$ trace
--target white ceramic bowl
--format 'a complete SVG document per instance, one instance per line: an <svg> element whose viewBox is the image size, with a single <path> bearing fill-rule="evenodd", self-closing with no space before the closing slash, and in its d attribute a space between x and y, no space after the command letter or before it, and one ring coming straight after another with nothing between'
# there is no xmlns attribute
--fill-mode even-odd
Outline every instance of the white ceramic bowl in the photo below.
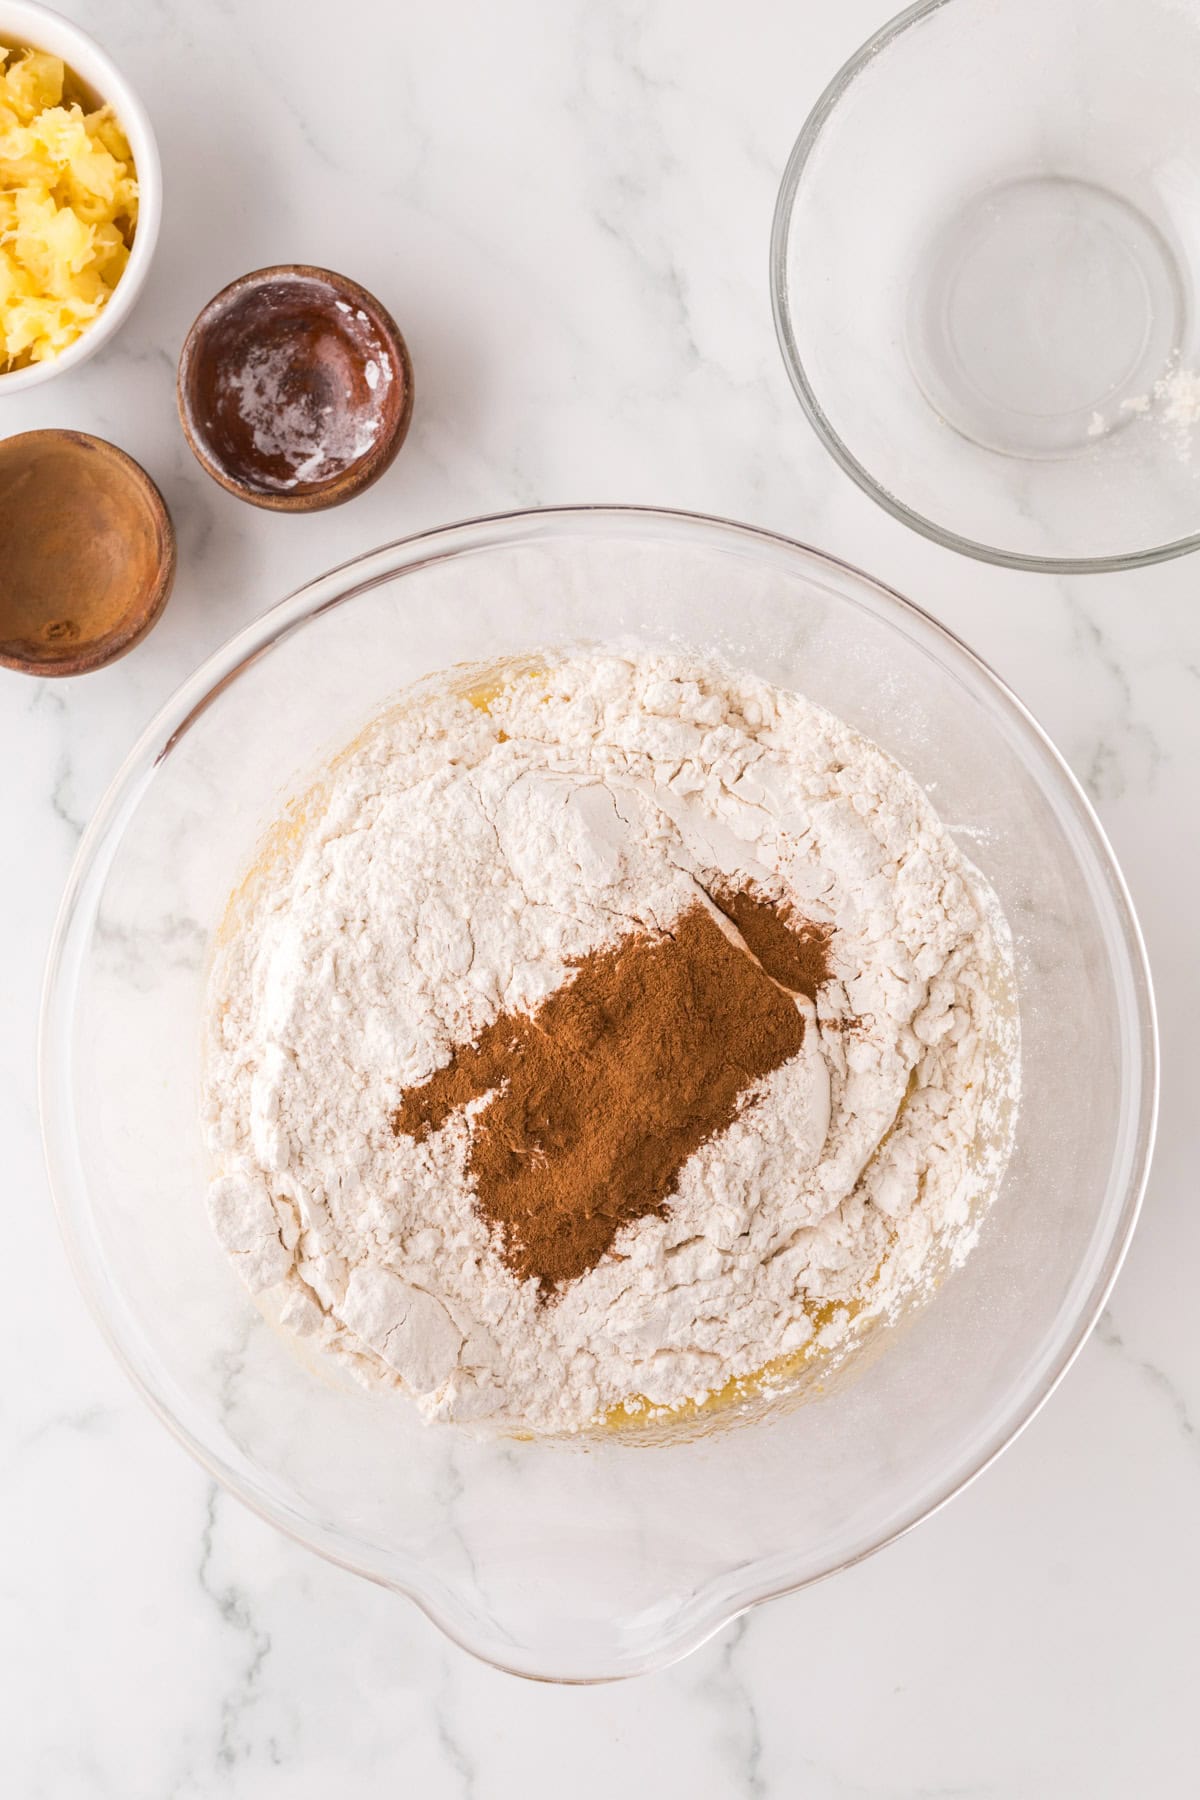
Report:
<svg viewBox="0 0 1200 1800"><path fill-rule="evenodd" d="M161 164L149 116L140 99L99 44L73 22L49 8L29 0L0 0L0 44L33 48L59 56L77 77L113 108L130 142L139 186L139 215L129 260L111 298L97 318L72 345L51 360L0 373L0 398L24 390L78 366L112 338L131 312L148 274L158 235L162 208Z"/></svg>

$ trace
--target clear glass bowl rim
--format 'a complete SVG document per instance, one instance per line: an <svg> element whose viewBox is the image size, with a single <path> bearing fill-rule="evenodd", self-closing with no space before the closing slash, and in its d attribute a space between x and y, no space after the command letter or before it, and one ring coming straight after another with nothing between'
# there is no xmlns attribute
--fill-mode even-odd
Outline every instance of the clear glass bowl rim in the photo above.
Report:
<svg viewBox="0 0 1200 1800"><path fill-rule="evenodd" d="M686 1626L626 1675L649 1672L683 1658L747 1610L852 1566L895 1541L962 1492L1025 1428L1066 1373L1099 1317L1128 1248L1147 1182L1157 1120L1159 1053L1153 989L1142 935L1122 873L1086 793L1035 719L990 666L928 612L855 566L785 535L712 515L652 507L595 504L521 510L470 519L408 536L340 564L299 589L230 638L178 687L141 734L111 782L80 842L60 905L47 958L38 1033L38 1087L43 1146L53 1203L72 1270L101 1334L130 1381L178 1441L223 1488L288 1537L353 1573L379 1580L286 1509L249 1490L236 1472L186 1428L125 1350L107 1293L93 1279L74 1233L74 1215L87 1209L86 1184L77 1180L63 1142L70 1129L70 1109L61 1098L65 1055L59 1038L70 1020L74 950L89 896L119 845L122 826L159 766L211 702L244 670L311 619L398 575L490 548L610 529L743 549L755 546L837 573L840 582L864 590L861 601L843 592L845 602L918 623L955 657L969 663L1051 763L1078 822L1106 871L1121 924L1135 1002L1141 1087L1130 1176L1098 1275L1054 1361L997 1429L972 1467L953 1475L930 1502L916 1506L900 1525L819 1573L794 1580L777 1571L768 1582L731 1588L714 1581L705 1606L689 1605ZM558 1677L512 1664L473 1641L430 1595L399 1581L385 1584L409 1598L455 1644L496 1667L535 1679L588 1685L615 1677Z"/></svg>
<svg viewBox="0 0 1200 1800"><path fill-rule="evenodd" d="M793 330L789 302L787 255L793 210L805 171L821 135L843 95L866 66L908 29L921 23L957 0L918 0L882 26L852 54L832 78L807 117L786 164L773 214L769 263L770 296L777 341L791 384L814 431L835 462L863 491L895 519L941 546L983 562L1013 569L1046 574L1076 574L1126 571L1174 559L1200 548L1200 530L1169 542L1133 551L1101 556L1037 556L1013 551L962 536L905 505L877 481L844 442L827 415L810 380Z"/></svg>

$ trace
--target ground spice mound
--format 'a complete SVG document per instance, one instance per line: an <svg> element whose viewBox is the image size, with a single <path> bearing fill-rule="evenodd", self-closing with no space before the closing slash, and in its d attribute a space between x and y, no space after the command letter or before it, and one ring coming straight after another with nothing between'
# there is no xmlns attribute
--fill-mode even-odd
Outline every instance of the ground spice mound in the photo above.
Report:
<svg viewBox="0 0 1200 1800"><path fill-rule="evenodd" d="M719 885L708 891L715 904L732 922L767 974L780 984L813 1000L830 974L831 928L798 918L789 904L777 902L751 889Z"/></svg>
<svg viewBox="0 0 1200 1800"><path fill-rule="evenodd" d="M623 1227L645 1216L663 1216L683 1164L705 1141L733 1123L746 1090L800 1051L804 1017L774 979L726 937L703 904L686 911L668 935L633 935L614 948L582 959L570 981L547 998L533 1015L503 1015L421 1087L406 1091L393 1118L394 1130L418 1140L439 1129L456 1110L489 1094L490 1101L473 1119L469 1167L480 1213L495 1228L505 1261L519 1280L537 1279L544 1297L598 1265Z"/></svg>

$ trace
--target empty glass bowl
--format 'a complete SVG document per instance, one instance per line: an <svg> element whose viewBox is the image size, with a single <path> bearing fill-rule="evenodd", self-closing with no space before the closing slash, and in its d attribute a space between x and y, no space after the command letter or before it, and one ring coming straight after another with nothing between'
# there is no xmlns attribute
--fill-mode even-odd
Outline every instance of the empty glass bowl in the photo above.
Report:
<svg viewBox="0 0 1200 1800"><path fill-rule="evenodd" d="M785 172L774 223L770 277L778 335L794 386L816 430L842 467L896 517L947 546L1006 565L1060 571L1126 567L1175 555L1200 543L1200 335L1195 290L1200 258L1200 0L924 0L885 26L834 78L806 123Z"/></svg>
<svg viewBox="0 0 1200 1800"><path fill-rule="evenodd" d="M928 1514L983 1467L1031 1416L1080 1346L1113 1277L1135 1218L1152 1133L1156 1057L1151 998L1140 940L1120 877L1085 798L1036 725L997 679L936 622L864 576L794 543L719 521L649 511L589 509L524 514L448 528L374 552L317 581L238 635L177 692L137 745L84 838L55 936L45 996L41 1058L43 1117L53 1187L79 1280L117 1354L166 1422L224 1486L306 1545L416 1600L449 1635L482 1657L526 1674L574 1681L637 1672L684 1653L747 1606L857 1560ZM648 646L686 643L811 695L889 749L924 783L1000 896L1015 934L1022 1007L1024 1093L1013 1160L975 1251L929 1306L875 1341L877 1353L804 1404L653 1441L638 1431L601 1433L581 1442L476 1441L451 1425L425 1426L401 1397L359 1390L333 1367L312 1366L259 1315L211 1234L203 1201L208 1166L198 1122L198 1053L207 951L230 896L268 824L334 752L406 684L452 664L622 636Z"/></svg>

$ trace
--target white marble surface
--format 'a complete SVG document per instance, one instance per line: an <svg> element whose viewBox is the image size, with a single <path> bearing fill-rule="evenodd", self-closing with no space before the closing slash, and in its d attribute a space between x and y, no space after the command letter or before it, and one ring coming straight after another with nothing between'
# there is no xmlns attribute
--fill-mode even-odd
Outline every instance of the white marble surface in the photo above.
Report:
<svg viewBox="0 0 1200 1800"><path fill-rule="evenodd" d="M907 534L838 474L798 412L775 348L765 284L767 239L777 178L806 109L834 66L886 14L882 1L506 0L346 0L319 24L289 0L72 0L152 105L168 184L163 239L145 300L115 347L74 376L0 404L0 433L64 423L109 435L143 461L162 484L180 530L181 578L162 624L126 662L83 681L55 684L0 674L0 788L8 843L0 892L0 1098L7 1228L0 1278L0 1720L0 1790L23 1800L132 1800L412 1793L430 1800L624 1792L840 1800L1194 1795L1200 1478L1200 1215L1195 1204L1200 618L1193 561L1124 576L1057 581L983 569ZM108 1356L76 1295L51 1214L37 1136L32 1043L42 960L56 902L81 829L135 733L177 682L234 628L321 568L387 538L479 511L584 498L656 502L735 515L805 537L887 578L961 631L1030 703L1088 786L1127 870L1159 981L1165 1070L1163 1131L1142 1224L1105 1319L1057 1395L1002 1462L938 1518L851 1574L757 1612L674 1670L617 1687L556 1692L492 1673L449 1646L405 1603L319 1562L222 1497L151 1417ZM173 364L185 327L208 294L246 268L293 258L343 267L385 297L410 337L419 391L410 444L380 487L338 512L304 519L259 514L222 494L191 461L174 418Z"/></svg>

